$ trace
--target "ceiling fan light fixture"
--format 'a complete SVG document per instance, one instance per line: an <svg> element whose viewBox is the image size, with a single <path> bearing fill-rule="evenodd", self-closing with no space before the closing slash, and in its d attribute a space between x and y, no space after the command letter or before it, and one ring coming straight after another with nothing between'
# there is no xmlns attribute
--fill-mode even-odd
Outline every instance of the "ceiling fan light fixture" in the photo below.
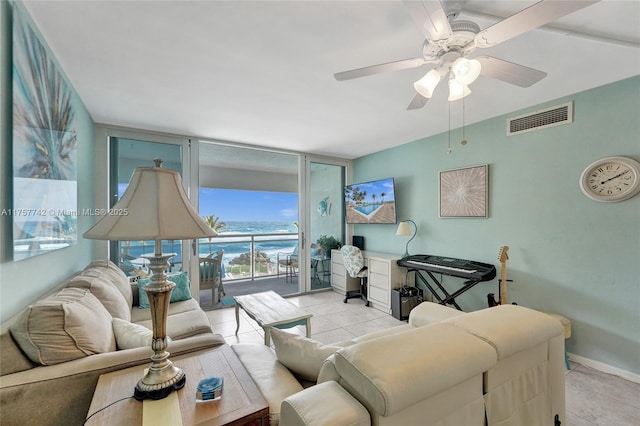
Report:
<svg viewBox="0 0 640 426"><path fill-rule="evenodd" d="M451 68L456 80L463 85L468 85L475 81L479 75L481 71L481 63L476 59L468 59L461 57L456 60L453 64Z"/></svg>
<svg viewBox="0 0 640 426"><path fill-rule="evenodd" d="M471 90L465 85L460 83L457 79L451 78L449 81L449 94L448 101L455 101L463 98L470 94Z"/></svg>
<svg viewBox="0 0 640 426"><path fill-rule="evenodd" d="M436 87L440 81L442 77L441 73L434 69L432 69L422 78L414 83L414 88L418 93L426 98L431 98Z"/></svg>

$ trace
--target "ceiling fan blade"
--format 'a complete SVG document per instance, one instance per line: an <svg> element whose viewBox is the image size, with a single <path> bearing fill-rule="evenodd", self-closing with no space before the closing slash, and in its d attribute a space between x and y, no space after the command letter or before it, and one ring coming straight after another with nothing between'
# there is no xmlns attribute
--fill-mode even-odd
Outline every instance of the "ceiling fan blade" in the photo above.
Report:
<svg viewBox="0 0 640 426"><path fill-rule="evenodd" d="M416 93L409 105L408 105L406 109L408 110L412 110L421 108L425 106L429 99L425 97L418 93Z"/></svg>
<svg viewBox="0 0 640 426"><path fill-rule="evenodd" d="M511 84L523 87L528 87L539 81L547 75L547 73L521 65L493 57L485 56L481 56L476 58L481 64L481 75L501 80Z"/></svg>
<svg viewBox="0 0 640 426"><path fill-rule="evenodd" d="M334 78L339 81L357 78L381 73L406 69L412 68L416 68L426 63L425 59L419 58L411 58L382 64L374 65L342 72L334 74Z"/></svg>
<svg viewBox="0 0 640 426"><path fill-rule="evenodd" d="M421 1L403 0L403 1L415 23L417 24L426 39L434 42L447 39L452 35L452 31L447 16L447 14L440 0L431 0Z"/></svg>
<svg viewBox="0 0 640 426"><path fill-rule="evenodd" d="M597 2L600 0L575 0L569 1L543 0L479 32L475 37L476 46L483 48L493 46L553 21L559 18L572 13Z"/></svg>

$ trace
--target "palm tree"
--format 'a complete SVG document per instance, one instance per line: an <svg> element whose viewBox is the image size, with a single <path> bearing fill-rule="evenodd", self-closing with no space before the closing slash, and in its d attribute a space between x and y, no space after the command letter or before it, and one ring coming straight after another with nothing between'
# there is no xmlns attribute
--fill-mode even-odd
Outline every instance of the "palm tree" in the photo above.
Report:
<svg viewBox="0 0 640 426"><path fill-rule="evenodd" d="M220 218L212 214L212 215L207 216L203 216L203 220L207 223L207 225L217 233L218 233L222 230L221 229L227 226L225 222L220 222ZM208 238L209 242L209 252L212 253L211 241L211 237Z"/></svg>
<svg viewBox="0 0 640 426"><path fill-rule="evenodd" d="M382 199L381 201L384 205L384 197L387 195L386 192L382 192L380 195L381 199Z"/></svg>

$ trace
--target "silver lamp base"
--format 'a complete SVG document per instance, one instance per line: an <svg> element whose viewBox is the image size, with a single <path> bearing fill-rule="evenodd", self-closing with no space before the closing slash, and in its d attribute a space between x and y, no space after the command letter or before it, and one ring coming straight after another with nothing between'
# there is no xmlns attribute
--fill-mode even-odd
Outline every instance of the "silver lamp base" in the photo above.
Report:
<svg viewBox="0 0 640 426"><path fill-rule="evenodd" d="M170 371L160 373L159 375L151 373L151 369L138 383L134 391L134 395L135 399L141 401L147 399L157 400L165 398L171 393L184 387L186 380L186 376L181 369L171 366ZM156 384L150 384L146 382L162 378L171 374L175 374L170 379Z"/></svg>
<svg viewBox="0 0 640 426"><path fill-rule="evenodd" d="M149 300L153 331L152 349L155 351L151 358L152 363L144 377L137 384L133 395L137 400L152 399L156 400L164 398L174 391L180 389L185 385L186 377L182 369L174 366L168 358L170 354L165 350L167 346L166 325L171 292L176 285L168 280L164 272L169 266L168 260L176 254L159 254L142 256L150 260L149 268L152 272L150 283L143 287Z"/></svg>

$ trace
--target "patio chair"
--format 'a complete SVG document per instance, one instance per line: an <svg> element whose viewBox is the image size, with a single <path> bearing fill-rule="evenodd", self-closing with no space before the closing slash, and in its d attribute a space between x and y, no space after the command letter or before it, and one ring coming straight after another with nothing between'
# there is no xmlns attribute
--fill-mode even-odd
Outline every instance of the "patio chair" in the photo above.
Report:
<svg viewBox="0 0 640 426"><path fill-rule="evenodd" d="M120 257L119 268L128 276L132 276L134 275L134 271L137 269L135 265L131 262L132 260L137 259L135 257L123 252Z"/></svg>
<svg viewBox="0 0 640 426"><path fill-rule="evenodd" d="M287 281L297 275L298 267L299 253L298 249L298 245L296 245L292 253L277 252L277 276L280 277L280 266L285 266L285 280Z"/></svg>
<svg viewBox="0 0 640 426"><path fill-rule="evenodd" d="M214 257L208 256L200 259L200 289L212 289L212 303L217 304L220 295L225 295L225 293L222 281L223 275L222 266L223 250L218 250Z"/></svg>

